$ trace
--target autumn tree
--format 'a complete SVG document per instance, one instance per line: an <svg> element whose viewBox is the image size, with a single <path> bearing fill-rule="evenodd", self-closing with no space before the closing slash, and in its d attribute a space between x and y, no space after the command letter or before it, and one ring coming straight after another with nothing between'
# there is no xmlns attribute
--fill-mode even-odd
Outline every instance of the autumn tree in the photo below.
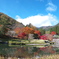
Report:
<svg viewBox="0 0 59 59"><path fill-rule="evenodd" d="M40 31L39 30L35 30L34 33L40 35Z"/></svg>
<svg viewBox="0 0 59 59"><path fill-rule="evenodd" d="M39 39L40 33L40 31L39 30L35 30L34 33L34 39Z"/></svg>
<svg viewBox="0 0 59 59"><path fill-rule="evenodd" d="M57 33L54 31L52 31L51 34L54 35Z"/></svg>
<svg viewBox="0 0 59 59"><path fill-rule="evenodd" d="M35 30L37 30L37 28L30 23L27 25L25 26L28 27L29 27Z"/></svg>
<svg viewBox="0 0 59 59"><path fill-rule="evenodd" d="M17 28L14 30L18 35L18 37L22 39L23 37L23 39L27 39L28 38L28 34L33 34L34 33L34 29L33 29L29 27L25 27L21 28Z"/></svg>
<svg viewBox="0 0 59 59"><path fill-rule="evenodd" d="M27 34L23 32L21 33L19 33L18 36L20 39L27 39Z"/></svg>
<svg viewBox="0 0 59 59"><path fill-rule="evenodd" d="M23 32L27 33L25 34L31 34L29 33L33 34L34 33L34 29L33 29L29 27L24 27L23 30L24 28Z"/></svg>
<svg viewBox="0 0 59 59"><path fill-rule="evenodd" d="M53 35L49 34L45 34L41 36L40 35L40 39L52 41L53 39Z"/></svg>
<svg viewBox="0 0 59 59"><path fill-rule="evenodd" d="M13 30L17 33L15 34L20 34L18 33L22 32L22 28L16 28Z"/></svg>

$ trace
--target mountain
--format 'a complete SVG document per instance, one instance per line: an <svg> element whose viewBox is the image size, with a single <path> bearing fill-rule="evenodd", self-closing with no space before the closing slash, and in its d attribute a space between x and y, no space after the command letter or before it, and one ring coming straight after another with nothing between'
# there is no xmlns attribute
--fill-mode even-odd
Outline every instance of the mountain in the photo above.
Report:
<svg viewBox="0 0 59 59"><path fill-rule="evenodd" d="M36 27L30 23L25 26L32 28L36 30L38 28Z"/></svg>
<svg viewBox="0 0 59 59"><path fill-rule="evenodd" d="M41 29L48 30L52 28L55 28L57 25L59 28L59 23L53 26L43 26L37 29Z"/></svg>
<svg viewBox="0 0 59 59"><path fill-rule="evenodd" d="M55 26L59 26L59 22L58 24Z"/></svg>
<svg viewBox="0 0 59 59"><path fill-rule="evenodd" d="M18 22L14 19L5 14L0 12L0 25L3 25L7 27L12 30L16 28L17 27L21 27L19 28L24 27L24 26L22 23Z"/></svg>
<svg viewBox="0 0 59 59"><path fill-rule="evenodd" d="M5 27L5 25L12 30L19 27L21 28L25 26L24 25L21 23L12 18L5 14L0 12L0 25L4 25ZM41 29L49 30L49 29L54 27L59 26L59 23L53 26L43 26L37 29ZM38 28L34 26L30 23L31 24L26 25L26 26L31 27L36 29Z"/></svg>
<svg viewBox="0 0 59 59"><path fill-rule="evenodd" d="M48 30L51 28L55 26L43 26L37 29L41 29Z"/></svg>

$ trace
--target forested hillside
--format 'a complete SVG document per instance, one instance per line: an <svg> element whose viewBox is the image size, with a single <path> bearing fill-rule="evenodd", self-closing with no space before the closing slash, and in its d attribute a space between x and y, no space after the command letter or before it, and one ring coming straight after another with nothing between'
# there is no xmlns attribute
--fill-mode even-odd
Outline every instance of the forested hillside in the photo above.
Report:
<svg viewBox="0 0 59 59"><path fill-rule="evenodd" d="M7 27L12 30L13 29L15 29L17 27L24 27L24 25L23 24L18 22L14 19L5 14L0 12L0 25L3 25Z"/></svg>
<svg viewBox="0 0 59 59"><path fill-rule="evenodd" d="M55 31L58 35L59 33L59 23L48 30L50 30L50 32Z"/></svg>
<svg viewBox="0 0 59 59"><path fill-rule="evenodd" d="M44 32L49 31L50 34L53 30L54 31L58 34L59 34L59 23L53 26L44 26L37 29L41 30L43 33L44 29L46 31Z"/></svg>
<svg viewBox="0 0 59 59"><path fill-rule="evenodd" d="M16 28L21 28L25 26L21 23L19 22L18 22L14 19L5 14L0 12L0 35L3 31L5 34L7 30L14 30ZM51 26L45 26L38 28L34 26L30 23L31 24L25 25L28 27L39 30L43 33L41 34L46 34L44 33L48 30L50 32L55 31L58 35L59 33L59 22L57 25Z"/></svg>
<svg viewBox="0 0 59 59"><path fill-rule="evenodd" d="M18 27L21 28L25 26L23 24L18 22L14 19L5 14L0 12L0 36L3 35L5 35L9 30L13 30Z"/></svg>

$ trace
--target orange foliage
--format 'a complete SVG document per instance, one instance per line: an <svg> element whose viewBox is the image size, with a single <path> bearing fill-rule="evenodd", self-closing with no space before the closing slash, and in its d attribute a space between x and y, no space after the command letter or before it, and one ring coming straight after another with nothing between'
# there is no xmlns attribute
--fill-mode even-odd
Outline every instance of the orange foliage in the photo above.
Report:
<svg viewBox="0 0 59 59"><path fill-rule="evenodd" d="M57 33L53 31L52 30L51 34L54 35Z"/></svg>
<svg viewBox="0 0 59 59"><path fill-rule="evenodd" d="M22 33L22 28L15 28L14 30L18 35L21 31Z"/></svg>
<svg viewBox="0 0 59 59"><path fill-rule="evenodd" d="M0 26L2 26L1 24Z"/></svg>
<svg viewBox="0 0 59 59"><path fill-rule="evenodd" d="M19 38L27 38L27 36L26 35L30 34L30 33L33 34L34 33L34 29L31 28L30 27L24 27L24 28L17 28L13 30L17 33ZM27 34L25 35L25 34Z"/></svg>
<svg viewBox="0 0 59 59"><path fill-rule="evenodd" d="M36 34L40 35L40 31L39 30L35 30L32 28L28 27L24 27L22 28L15 28L14 30L17 34L21 33L32 34Z"/></svg>
<svg viewBox="0 0 59 59"><path fill-rule="evenodd" d="M0 24L0 26L1 26L1 25Z"/></svg>
<svg viewBox="0 0 59 59"><path fill-rule="evenodd" d="M34 33L34 29L33 29L29 27L24 27L23 30L24 28L23 32L27 34L32 33Z"/></svg>
<svg viewBox="0 0 59 59"><path fill-rule="evenodd" d="M34 33L40 35L40 31L39 30L35 30Z"/></svg>

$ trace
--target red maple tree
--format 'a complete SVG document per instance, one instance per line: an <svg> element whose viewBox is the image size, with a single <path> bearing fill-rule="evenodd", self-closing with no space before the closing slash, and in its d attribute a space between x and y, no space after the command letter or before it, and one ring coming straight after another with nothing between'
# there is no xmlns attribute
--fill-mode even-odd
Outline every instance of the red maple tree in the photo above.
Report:
<svg viewBox="0 0 59 59"><path fill-rule="evenodd" d="M56 35L56 32L54 31L51 32L52 35Z"/></svg>

